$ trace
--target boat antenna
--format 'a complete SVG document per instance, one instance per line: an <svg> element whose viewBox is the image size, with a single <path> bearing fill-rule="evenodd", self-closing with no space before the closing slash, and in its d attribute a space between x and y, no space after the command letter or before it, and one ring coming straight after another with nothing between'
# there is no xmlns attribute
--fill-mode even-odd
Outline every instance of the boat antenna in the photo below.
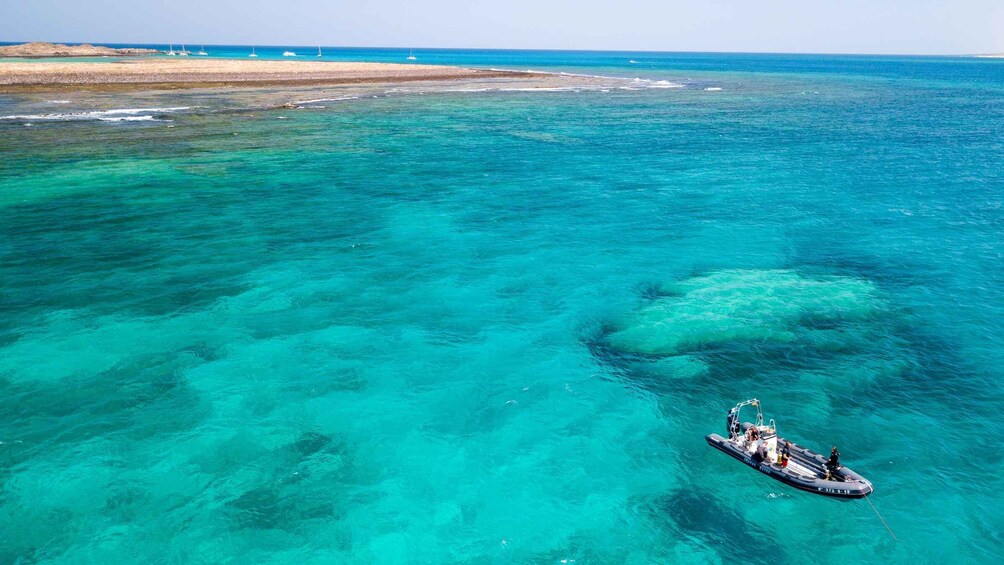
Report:
<svg viewBox="0 0 1004 565"><path fill-rule="evenodd" d="M887 530L888 530L894 541L898 541L895 535L887 523L880 514L877 509L874 505L870 500L866 494L864 497Z"/></svg>

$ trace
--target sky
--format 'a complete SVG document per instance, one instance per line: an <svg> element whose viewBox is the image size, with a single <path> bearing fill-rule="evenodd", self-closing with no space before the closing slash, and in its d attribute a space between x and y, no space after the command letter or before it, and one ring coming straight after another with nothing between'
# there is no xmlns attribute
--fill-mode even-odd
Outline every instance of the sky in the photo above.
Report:
<svg viewBox="0 0 1004 565"><path fill-rule="evenodd" d="M478 0L267 0L220 1L199 0L0 0L0 41L30 41L177 44L225 44L358 46L616 50L913 54L967 54L1004 52L1004 0L509 0L489 2Z"/></svg>

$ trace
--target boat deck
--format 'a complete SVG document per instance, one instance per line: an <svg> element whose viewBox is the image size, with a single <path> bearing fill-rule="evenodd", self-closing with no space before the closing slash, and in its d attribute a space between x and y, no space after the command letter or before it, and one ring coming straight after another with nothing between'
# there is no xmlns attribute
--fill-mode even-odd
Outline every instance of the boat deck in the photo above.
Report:
<svg viewBox="0 0 1004 565"><path fill-rule="evenodd" d="M821 477L820 473L796 460L794 457L790 457L787 467L784 468L787 472L796 474L808 479Z"/></svg>

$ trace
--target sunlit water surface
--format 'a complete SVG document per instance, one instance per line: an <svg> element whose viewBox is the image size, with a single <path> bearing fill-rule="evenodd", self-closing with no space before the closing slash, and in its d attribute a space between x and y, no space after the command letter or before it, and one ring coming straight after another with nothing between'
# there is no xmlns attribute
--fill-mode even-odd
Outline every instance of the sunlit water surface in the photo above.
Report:
<svg viewBox="0 0 1004 565"><path fill-rule="evenodd" d="M235 92L0 96L0 548L0 562L460 562L525 563L772 562L992 562L1002 554L1004 298L1004 61L753 56L686 56L509 54L510 61L475 52L443 61L644 78L619 88L526 92L437 87L289 94L293 100L329 98L311 108L264 110ZM844 461L876 484L873 501L899 539L895 542L865 501L838 501L792 491L706 446L704 434L723 431L726 407L758 396L784 435L821 451L838 444Z"/></svg>

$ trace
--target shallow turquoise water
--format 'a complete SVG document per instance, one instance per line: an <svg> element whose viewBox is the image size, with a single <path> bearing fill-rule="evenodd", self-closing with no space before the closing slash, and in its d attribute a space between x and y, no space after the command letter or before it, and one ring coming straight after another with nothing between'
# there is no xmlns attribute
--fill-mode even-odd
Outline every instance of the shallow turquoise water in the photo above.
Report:
<svg viewBox="0 0 1004 565"><path fill-rule="evenodd" d="M501 563L945 561L992 562L1003 553L1001 456L1004 207L1004 64L990 61L894 60L782 60L743 70L743 55L694 68L668 61L643 71L583 55L566 62L519 61L533 66L675 81L684 88L570 92L412 92L328 103L325 109L218 113L221 99L164 93L155 108L206 106L167 114L162 121L0 119L0 411L0 562L497 562ZM727 406L757 395L786 436L818 449L839 444L845 462L877 485L873 501L899 539L895 543L864 501L836 501L790 491L704 445L704 434L721 431ZM72 111L86 102L105 108L145 108L131 94L54 104L39 98L0 98L2 116Z"/></svg>

